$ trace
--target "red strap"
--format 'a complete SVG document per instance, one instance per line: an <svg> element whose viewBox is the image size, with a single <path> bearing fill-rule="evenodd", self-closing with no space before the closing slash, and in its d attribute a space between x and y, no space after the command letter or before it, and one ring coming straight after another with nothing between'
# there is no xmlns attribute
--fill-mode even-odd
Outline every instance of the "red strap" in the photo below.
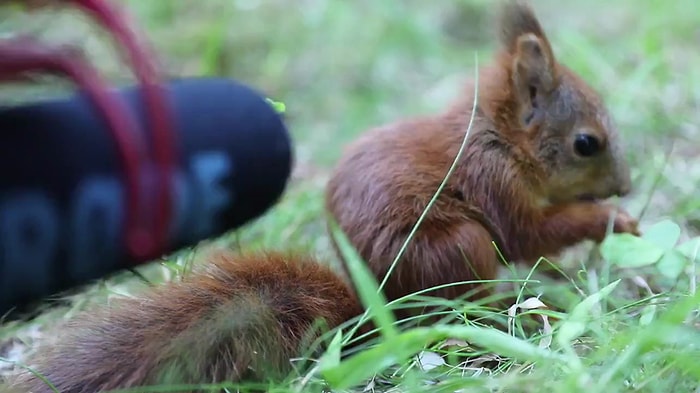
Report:
<svg viewBox="0 0 700 393"><path fill-rule="evenodd" d="M126 15L117 7L105 0L72 0L72 2L91 13L105 28L109 30L125 50L140 84L150 119L150 131L158 185L154 209L147 210L155 213L151 233L146 233L135 230L127 234L127 247L139 259L156 257L167 247L167 237L172 215L172 199L173 175L176 163L175 156L175 133L173 132L172 117L162 85L162 80L155 62L156 57L149 50L144 41L138 39L134 27L129 24Z"/></svg>
<svg viewBox="0 0 700 393"><path fill-rule="evenodd" d="M108 90L109 86L99 77L99 72L71 51L49 47L27 38L0 41L0 80L14 79L27 76L28 72L47 72L62 74L71 79L89 95L98 110L105 118L123 159L126 188L127 212L124 235L127 251L135 262L158 257L168 249L167 238L172 216L173 173L177 162L175 135L170 111L158 69L152 60L156 58L138 37L122 11L105 0L68 0L64 1L42 1L36 5L72 4L87 12L113 35L118 44L124 49L139 82L150 121L149 130L141 130L133 115L119 98ZM147 198L140 183L147 159L155 170L157 184L155 199ZM150 130L152 151L150 158L146 141L133 131L142 131L142 137Z"/></svg>
<svg viewBox="0 0 700 393"><path fill-rule="evenodd" d="M133 130L139 127L133 115L116 95L110 92L108 84L102 80L97 70L91 66L76 53L66 48L55 48L42 44L31 38L23 37L21 38L0 40L0 80L5 81L26 78L29 73L42 72L63 75L73 80L88 95L97 111L103 115L111 132L123 161L126 187L125 192L127 211L125 228L127 232L139 231L144 225L137 213L141 203L139 177L142 171L145 155L145 146L142 139L134 136Z"/></svg>

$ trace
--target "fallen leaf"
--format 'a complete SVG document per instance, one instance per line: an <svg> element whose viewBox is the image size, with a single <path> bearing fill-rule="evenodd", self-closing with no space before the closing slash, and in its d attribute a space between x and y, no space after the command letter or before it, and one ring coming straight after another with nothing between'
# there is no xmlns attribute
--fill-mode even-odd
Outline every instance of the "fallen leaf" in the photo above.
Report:
<svg viewBox="0 0 700 393"><path fill-rule="evenodd" d="M638 275L632 278L632 280L636 285L641 287L647 290L650 295L654 295L654 293L649 285L646 280L642 277Z"/></svg>
<svg viewBox="0 0 700 393"><path fill-rule="evenodd" d="M551 344L552 340L552 335L553 331L552 327L549 322L547 315L541 315L543 322L543 329L542 329L544 336L540 339L539 346L541 348L549 348Z"/></svg>
<svg viewBox="0 0 700 393"><path fill-rule="evenodd" d="M517 309L531 310L532 309L544 308L544 309L548 308L539 298L535 297L531 297L520 303L512 305L507 312L510 318L516 317L515 316Z"/></svg>
<svg viewBox="0 0 700 393"><path fill-rule="evenodd" d="M433 352L427 351L421 351L418 356L418 362L421 367L424 371L427 371L446 364L445 360L439 355Z"/></svg>
<svg viewBox="0 0 700 393"><path fill-rule="evenodd" d="M467 347L468 343L466 341L458 339L451 338L446 340L439 346L440 349L451 346Z"/></svg>

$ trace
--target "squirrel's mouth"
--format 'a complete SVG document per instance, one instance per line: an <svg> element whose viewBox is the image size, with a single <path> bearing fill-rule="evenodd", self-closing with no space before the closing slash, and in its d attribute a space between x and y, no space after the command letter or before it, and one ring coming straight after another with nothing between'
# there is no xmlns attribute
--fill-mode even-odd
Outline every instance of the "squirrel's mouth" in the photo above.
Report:
<svg viewBox="0 0 700 393"><path fill-rule="evenodd" d="M580 201L587 202L597 202L600 200L595 195L591 194L581 194L583 195L580 195L576 198Z"/></svg>

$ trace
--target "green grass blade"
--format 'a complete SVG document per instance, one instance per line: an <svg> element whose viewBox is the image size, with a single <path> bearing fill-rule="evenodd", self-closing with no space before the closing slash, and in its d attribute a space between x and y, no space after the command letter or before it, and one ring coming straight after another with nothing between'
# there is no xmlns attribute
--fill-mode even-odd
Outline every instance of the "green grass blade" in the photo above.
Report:
<svg viewBox="0 0 700 393"><path fill-rule="evenodd" d="M395 325L396 321L391 311L386 306L387 302L385 297L379 288L373 275L365 263L351 244L346 236L333 219L329 218L329 227L331 232L345 261L351 277L359 297L366 310L372 317L382 335L386 337L393 337L398 334L398 330Z"/></svg>

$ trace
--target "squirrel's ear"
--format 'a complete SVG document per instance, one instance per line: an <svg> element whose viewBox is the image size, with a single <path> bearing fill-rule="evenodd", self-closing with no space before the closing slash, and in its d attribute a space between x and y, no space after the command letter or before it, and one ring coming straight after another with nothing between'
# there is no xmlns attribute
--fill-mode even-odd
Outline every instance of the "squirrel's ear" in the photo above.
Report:
<svg viewBox="0 0 700 393"><path fill-rule="evenodd" d="M532 8L525 2L521 0L505 0L500 11L500 18L497 25L500 29L500 40L512 54L515 51L518 38L527 34L533 34L541 38L546 42L546 36Z"/></svg>
<svg viewBox="0 0 700 393"><path fill-rule="evenodd" d="M501 41L512 58L512 79L514 92L522 110L523 121L527 126L536 116L537 102L555 87L556 74L555 59L549 42L531 8L521 1L510 0L504 5L501 15Z"/></svg>

